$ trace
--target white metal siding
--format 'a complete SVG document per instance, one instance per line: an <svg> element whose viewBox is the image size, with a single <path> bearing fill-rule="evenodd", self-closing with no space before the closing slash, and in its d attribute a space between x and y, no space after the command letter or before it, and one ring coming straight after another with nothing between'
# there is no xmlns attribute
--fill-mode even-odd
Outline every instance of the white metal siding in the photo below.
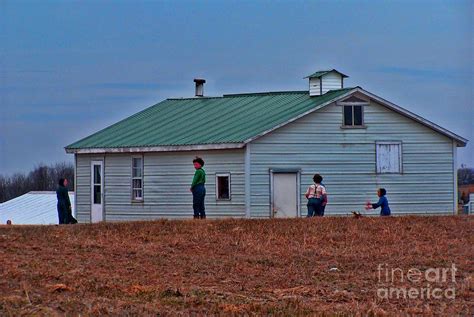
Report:
<svg viewBox="0 0 474 317"><path fill-rule="evenodd" d="M474 214L474 193L470 193L472 194L469 194L469 201L467 205L468 207L468 212L470 215Z"/></svg>
<svg viewBox="0 0 474 317"><path fill-rule="evenodd" d="M310 96L314 96L321 95L320 82L320 78L310 78L309 81L309 90Z"/></svg>
<svg viewBox="0 0 474 317"><path fill-rule="evenodd" d="M309 90L310 96L315 96L323 94L331 90L344 88L342 86L342 76L335 72L331 72L324 75L320 78L309 78Z"/></svg>
<svg viewBox="0 0 474 317"><path fill-rule="evenodd" d="M342 89L341 78L342 78L340 74L333 72L323 75L322 78L322 92L323 94L330 90L338 89Z"/></svg>
<svg viewBox="0 0 474 317"><path fill-rule="evenodd" d="M75 212L78 222L90 222L91 204L90 169L91 155L76 155L76 162L75 170L76 184L75 183L76 190L76 198L75 202L76 206L76 210Z"/></svg>
<svg viewBox="0 0 474 317"><path fill-rule="evenodd" d="M206 213L208 217L245 217L244 172L244 150L236 150L204 151L199 153L191 152L178 152L148 153L144 154L143 202L131 202L131 154L106 154L105 159L105 215L106 221L134 220L162 218L191 218L193 213L192 206L192 195L189 190L194 173L192 159L197 155L202 156L205 161L206 181ZM215 173L231 173L231 200L216 200L215 187Z"/></svg>
<svg viewBox="0 0 474 317"><path fill-rule="evenodd" d="M252 142L251 158L251 217L270 217L269 168L290 168L301 169L301 194L312 182L312 175L317 172L323 175L329 195L329 203L326 209L326 214L347 214L354 210L362 211L366 200L376 201L376 188L386 187L391 208L394 214L451 213L453 208L453 155L452 140L416 122L373 102L364 108L366 129L341 129L342 113L340 106L332 105L302 118ZM396 140L402 142L403 163L402 174L376 174L376 165L375 142ZM303 215L306 210L306 197L301 197Z"/></svg>

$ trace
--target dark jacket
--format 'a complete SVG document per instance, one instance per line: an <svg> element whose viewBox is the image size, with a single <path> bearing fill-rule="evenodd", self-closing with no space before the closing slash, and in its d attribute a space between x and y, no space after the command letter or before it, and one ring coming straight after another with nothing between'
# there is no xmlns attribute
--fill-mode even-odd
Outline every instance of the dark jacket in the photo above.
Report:
<svg viewBox="0 0 474 317"><path fill-rule="evenodd" d="M58 216L59 220L59 224L64 224L77 223L77 221L72 215L71 203L69 198L68 191L66 187L59 185L56 192L58 201L57 204Z"/></svg>
<svg viewBox="0 0 474 317"><path fill-rule="evenodd" d="M380 197L378 202L374 204L372 204L372 208L375 209L379 207L381 207L381 212L379 213L383 216L389 216L391 213L391 211L389 207L388 199L384 196Z"/></svg>
<svg viewBox="0 0 474 317"><path fill-rule="evenodd" d="M65 211L67 211L71 209L71 204L68 193L68 189L66 187L62 186L58 186L56 193L57 193L57 197L58 203L57 202L58 209Z"/></svg>

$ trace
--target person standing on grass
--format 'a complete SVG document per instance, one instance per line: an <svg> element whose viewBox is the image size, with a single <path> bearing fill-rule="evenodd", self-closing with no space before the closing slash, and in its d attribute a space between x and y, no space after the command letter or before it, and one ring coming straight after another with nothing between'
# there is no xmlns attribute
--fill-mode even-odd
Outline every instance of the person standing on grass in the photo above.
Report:
<svg viewBox="0 0 474 317"><path fill-rule="evenodd" d="M307 217L320 216L324 216L323 202L324 204L324 195L326 195L326 191L324 187L321 183L323 179L321 175L315 174L313 177L314 184L309 187L305 195L308 200L307 206L308 210Z"/></svg>
<svg viewBox="0 0 474 317"><path fill-rule="evenodd" d="M372 204L368 201L365 208L367 210L371 209L375 209L379 207L381 207L380 215L383 216L389 216L391 215L391 211L389 205L388 200L386 197L386 191L384 188L380 188L377 190L377 194L379 198L378 202L374 204Z"/></svg>
<svg viewBox="0 0 474 317"><path fill-rule="evenodd" d="M206 191L205 186L206 178L206 174L203 168L204 162L202 158L196 157L193 161L194 169L195 167L195 172L191 186L190 190L193 195L193 203L194 219L206 219L205 208L205 199Z"/></svg>
<svg viewBox="0 0 474 317"><path fill-rule="evenodd" d="M58 187L56 192L57 196L57 208L58 212L59 224L74 224L78 222L72 215L71 203L70 201L67 187L68 183L67 179L61 178L58 183Z"/></svg>

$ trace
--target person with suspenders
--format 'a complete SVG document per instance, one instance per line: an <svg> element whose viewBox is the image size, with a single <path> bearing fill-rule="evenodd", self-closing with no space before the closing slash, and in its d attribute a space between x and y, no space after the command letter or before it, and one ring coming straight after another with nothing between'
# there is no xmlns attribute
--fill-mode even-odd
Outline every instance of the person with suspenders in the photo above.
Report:
<svg viewBox="0 0 474 317"><path fill-rule="evenodd" d="M323 179L321 175L315 174L313 177L314 184L308 187L308 189L305 195L308 200L307 204L308 212L307 217L320 216L324 216L325 202L325 196L327 197L326 189L321 183Z"/></svg>

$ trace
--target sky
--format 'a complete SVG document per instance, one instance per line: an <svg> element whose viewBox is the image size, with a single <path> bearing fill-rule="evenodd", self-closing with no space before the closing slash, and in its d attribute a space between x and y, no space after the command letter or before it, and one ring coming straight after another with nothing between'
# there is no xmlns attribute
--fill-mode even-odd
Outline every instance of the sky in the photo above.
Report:
<svg viewBox="0 0 474 317"><path fill-rule="evenodd" d="M474 1L121 1L38 1L0 0L0 174L27 172L40 163L73 162L73 155L64 153L65 146L169 97L188 97L194 94L193 78L202 77L206 79L205 94L215 96L229 93L307 89L308 83L303 77L317 70L335 68L349 76L344 86L359 86L470 140L467 147L458 149L458 163L474 167L474 86L473 29Z"/></svg>

